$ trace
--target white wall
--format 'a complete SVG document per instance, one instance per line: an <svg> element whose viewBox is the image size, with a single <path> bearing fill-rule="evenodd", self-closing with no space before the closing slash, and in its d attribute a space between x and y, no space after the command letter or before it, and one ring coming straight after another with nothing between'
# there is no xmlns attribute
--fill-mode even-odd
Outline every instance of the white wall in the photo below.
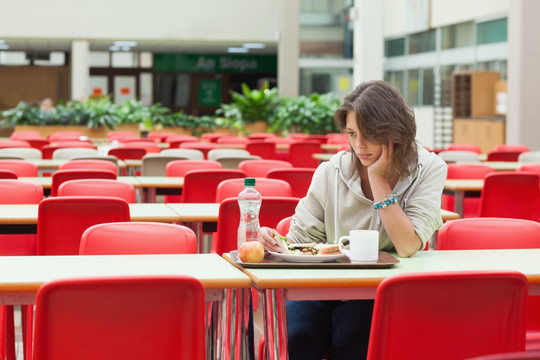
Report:
<svg viewBox="0 0 540 360"><path fill-rule="evenodd" d="M433 107L415 107L414 109L417 128L417 134L416 138L423 146L432 148L434 143L433 134Z"/></svg>
<svg viewBox="0 0 540 360"><path fill-rule="evenodd" d="M476 18L486 16L500 14L506 14L509 9L509 1L516 1L514 0L431 0L432 4L432 26L437 27L466 21L470 21Z"/></svg>
<svg viewBox="0 0 540 360"><path fill-rule="evenodd" d="M2 38L71 39L112 39L116 40L127 39L144 39L204 41L216 42L233 40L246 41L277 42L278 29L278 0L152 0L49 0L45 1L25 0L2 0L1 10L4 15L0 24L0 33Z"/></svg>

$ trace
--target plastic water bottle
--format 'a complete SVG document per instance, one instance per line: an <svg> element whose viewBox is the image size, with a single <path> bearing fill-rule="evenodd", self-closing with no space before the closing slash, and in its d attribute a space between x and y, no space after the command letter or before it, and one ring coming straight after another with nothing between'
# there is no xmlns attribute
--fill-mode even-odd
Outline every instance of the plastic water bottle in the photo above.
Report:
<svg viewBox="0 0 540 360"><path fill-rule="evenodd" d="M259 212L262 200L262 196L255 188L255 178L245 178L244 183L245 189L240 192L238 196L238 202L240 210L240 223L238 229L238 243L237 241L238 249L245 241L258 241L261 236L259 218Z"/></svg>

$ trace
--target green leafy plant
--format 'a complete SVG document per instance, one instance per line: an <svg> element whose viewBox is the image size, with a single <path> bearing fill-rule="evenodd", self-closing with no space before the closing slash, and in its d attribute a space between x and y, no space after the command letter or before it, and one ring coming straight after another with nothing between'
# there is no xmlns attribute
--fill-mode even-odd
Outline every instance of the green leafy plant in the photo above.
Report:
<svg viewBox="0 0 540 360"><path fill-rule="evenodd" d="M45 114L38 108L30 106L24 102L19 102L15 108L8 109L1 112L0 115L3 119L2 118L1 124L5 126L26 125L42 125L46 120Z"/></svg>
<svg viewBox="0 0 540 360"><path fill-rule="evenodd" d="M94 99L88 99L82 104L89 115L86 124L88 128L92 128L96 129L102 126L106 126L110 129L114 129L116 125L120 124L120 120L117 114L117 106L113 103L106 97ZM84 115L84 109L83 112Z"/></svg>
<svg viewBox="0 0 540 360"><path fill-rule="evenodd" d="M281 132L282 134L299 132L303 133L322 134L332 132L337 132L338 130L334 123L334 114L340 103L339 99L335 98L331 93L323 94L314 93L309 96L301 96L282 99L280 105L277 109L275 119L270 124L269 131L274 132Z"/></svg>
<svg viewBox="0 0 540 360"><path fill-rule="evenodd" d="M269 89L269 85L266 81L260 89L250 89L248 85L244 83L241 84L242 92L240 93L230 90L232 100L230 104L222 104L215 114L230 120L238 125L243 127L244 124L251 123L262 120L265 121L272 121L279 100L278 95L277 88Z"/></svg>

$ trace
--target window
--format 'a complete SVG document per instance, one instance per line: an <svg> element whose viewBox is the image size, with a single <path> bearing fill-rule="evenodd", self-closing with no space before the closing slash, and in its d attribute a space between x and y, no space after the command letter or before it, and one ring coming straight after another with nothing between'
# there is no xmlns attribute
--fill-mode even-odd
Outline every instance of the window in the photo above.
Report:
<svg viewBox="0 0 540 360"><path fill-rule="evenodd" d="M404 72L402 71L386 71L385 73L384 80L392 85L398 89L403 96L405 94L404 83Z"/></svg>
<svg viewBox="0 0 540 360"><path fill-rule="evenodd" d="M477 24L477 44L486 44L499 42L503 42L507 41L507 18L480 23Z"/></svg>
<svg viewBox="0 0 540 360"><path fill-rule="evenodd" d="M456 48L474 45L474 26L473 22L464 23L447 26L441 28L441 48L444 49Z"/></svg>
<svg viewBox="0 0 540 360"><path fill-rule="evenodd" d="M385 40L385 56L388 57L402 56L405 55L405 38L396 38L398 39L393 39Z"/></svg>
<svg viewBox="0 0 540 360"><path fill-rule="evenodd" d="M425 32L409 35L409 54L413 54L426 52L435 51L435 44L436 34L435 30L431 30Z"/></svg>
<svg viewBox="0 0 540 360"><path fill-rule="evenodd" d="M421 105L420 102L420 71L417 69L413 69L408 71L409 82L407 99L408 103L412 106L416 106Z"/></svg>

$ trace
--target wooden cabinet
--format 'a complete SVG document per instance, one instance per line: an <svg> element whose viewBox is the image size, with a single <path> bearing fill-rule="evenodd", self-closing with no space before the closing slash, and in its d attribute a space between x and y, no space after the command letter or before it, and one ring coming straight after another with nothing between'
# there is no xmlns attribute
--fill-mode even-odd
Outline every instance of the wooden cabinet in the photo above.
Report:
<svg viewBox="0 0 540 360"><path fill-rule="evenodd" d="M453 143L462 144L475 144L481 147L483 153L487 153L492 150L496 145L505 144L505 123L504 119L498 118L475 119L467 118L453 118Z"/></svg>
<svg viewBox="0 0 540 360"><path fill-rule="evenodd" d="M505 117L497 117L496 108L496 85L500 80L500 73L487 71L459 71L452 74L452 92L453 136L453 143L460 144L476 144L482 148L483 153L487 153L497 145L505 143Z"/></svg>

